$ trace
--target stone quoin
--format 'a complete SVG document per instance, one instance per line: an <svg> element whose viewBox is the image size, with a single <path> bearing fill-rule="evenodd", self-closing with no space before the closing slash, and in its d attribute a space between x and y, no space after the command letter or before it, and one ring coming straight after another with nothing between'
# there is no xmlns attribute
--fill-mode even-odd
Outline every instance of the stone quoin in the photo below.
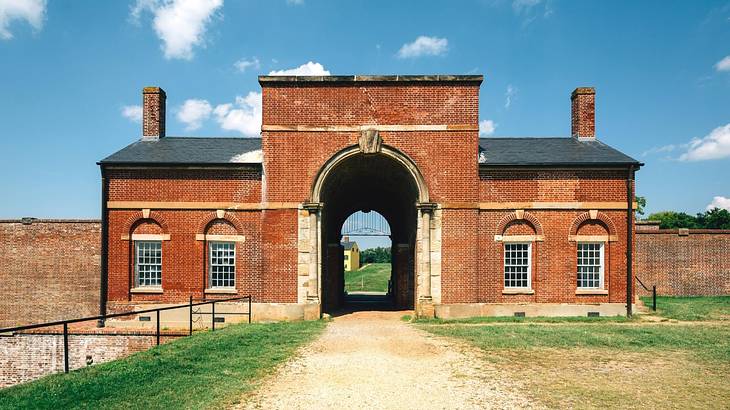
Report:
<svg viewBox="0 0 730 410"><path fill-rule="evenodd" d="M344 304L341 225L352 212L375 210L386 218L391 228L394 303L421 316L456 317L483 315L586 315L589 311L607 315L631 313L633 296L632 252L634 241L634 174L642 164L603 143L595 134L595 89L581 86L571 94L571 136L560 138L479 138L479 92L482 75L437 75L429 76L336 76L314 77L260 76L263 118L260 138L195 138L165 136L165 91L153 86L143 90L143 134L137 141L99 162L102 175L102 261L100 307L103 312L133 309L140 305L182 302L188 299L253 295L256 319L313 319Z"/></svg>

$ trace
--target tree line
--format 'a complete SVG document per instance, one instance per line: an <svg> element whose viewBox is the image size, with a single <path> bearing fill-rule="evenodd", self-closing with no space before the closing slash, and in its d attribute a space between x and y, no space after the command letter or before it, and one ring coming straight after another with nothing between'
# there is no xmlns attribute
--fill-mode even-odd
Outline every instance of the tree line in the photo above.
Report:
<svg viewBox="0 0 730 410"><path fill-rule="evenodd" d="M676 229L680 228L699 229L730 229L730 211L718 208L713 209L693 215L684 212L668 211L663 211L650 214L644 220L656 221L660 221L660 229ZM638 204L637 214L643 217L646 203L645 197L637 197L636 200Z"/></svg>
<svg viewBox="0 0 730 410"><path fill-rule="evenodd" d="M361 250L360 255L360 259L361 263L391 263L391 248L381 247L376 247L363 250Z"/></svg>

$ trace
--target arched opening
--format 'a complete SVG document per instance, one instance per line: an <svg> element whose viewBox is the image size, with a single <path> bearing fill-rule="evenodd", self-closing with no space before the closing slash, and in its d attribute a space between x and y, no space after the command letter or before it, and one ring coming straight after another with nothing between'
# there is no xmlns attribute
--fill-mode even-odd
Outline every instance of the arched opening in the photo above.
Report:
<svg viewBox="0 0 730 410"><path fill-rule="evenodd" d="M316 183L313 198L323 204L321 215L322 270L321 297L323 312L332 312L341 308L358 309L377 309L381 308L412 309L416 298L415 257L418 212L416 205L423 198L428 198L422 178L414 178L418 171L406 157L395 150L386 151L375 154L362 154L356 148L349 152L345 151L335 163L326 165ZM347 298L345 291L343 247L341 243L343 225L349 216L359 211L368 212L375 211L387 221L390 230L391 248L391 290L388 295L389 306L357 305Z"/></svg>
<svg viewBox="0 0 730 410"><path fill-rule="evenodd" d="M384 303L390 301L394 294L394 283L392 279L392 246L390 226L386 218L376 211L357 211L346 218L341 230L342 243L344 254L344 281L345 303L362 302Z"/></svg>

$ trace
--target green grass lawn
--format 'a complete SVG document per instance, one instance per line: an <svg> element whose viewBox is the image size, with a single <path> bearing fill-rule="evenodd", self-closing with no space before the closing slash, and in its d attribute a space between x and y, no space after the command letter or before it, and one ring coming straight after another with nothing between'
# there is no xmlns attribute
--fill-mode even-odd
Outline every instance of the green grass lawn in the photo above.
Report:
<svg viewBox="0 0 730 410"><path fill-rule="evenodd" d="M730 400L730 385L726 382L730 369L730 326L727 321L727 298L674 298L659 301L660 315L683 320L704 320L710 323L649 322L640 318L481 318L452 321L415 321L416 325L436 335L458 338L478 347L484 354L484 359L507 377L518 381L523 393L541 405L553 408L726 408Z"/></svg>
<svg viewBox="0 0 730 410"><path fill-rule="evenodd" d="M119 360L89 367L66 374L54 374L32 382L0 390L0 408L93 408L126 409L188 408L218 408L230 405L241 399L242 394L252 390L260 380L293 354L298 347L311 340L321 332L326 324L320 321L231 325L219 331L198 333Z"/></svg>
<svg viewBox="0 0 730 410"><path fill-rule="evenodd" d="M387 292L388 288L388 281L391 277L391 263L374 263L369 264L357 271L353 271L345 272L345 289L347 292L358 291L381 292Z"/></svg>
<svg viewBox="0 0 730 410"><path fill-rule="evenodd" d="M730 296L694 297L679 297L657 296L657 314L666 318L687 321L710 320L730 320ZM651 307L652 302L651 297L641 297L646 307Z"/></svg>

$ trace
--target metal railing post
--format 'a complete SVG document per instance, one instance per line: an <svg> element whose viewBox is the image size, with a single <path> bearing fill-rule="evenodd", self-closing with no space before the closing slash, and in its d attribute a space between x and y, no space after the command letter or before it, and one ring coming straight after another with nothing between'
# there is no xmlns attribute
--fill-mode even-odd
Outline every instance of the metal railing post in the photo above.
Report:
<svg viewBox="0 0 730 410"><path fill-rule="evenodd" d="M68 373L69 371L69 363L68 342L68 324L64 322L63 325L63 333L64 355L64 373Z"/></svg>
<svg viewBox="0 0 730 410"><path fill-rule="evenodd" d="M653 311L656 311L657 307L657 300L656 285L653 285L652 290L652 305Z"/></svg>
<svg viewBox="0 0 730 410"><path fill-rule="evenodd" d="M189 302L189 335L192 335L193 327L193 299L192 295L190 295Z"/></svg>
<svg viewBox="0 0 730 410"><path fill-rule="evenodd" d="M212 301L212 331L215 331L215 301L216 300Z"/></svg>
<svg viewBox="0 0 730 410"><path fill-rule="evenodd" d="M160 310L157 310L156 313L156 345L160 346Z"/></svg>
<svg viewBox="0 0 730 410"><path fill-rule="evenodd" d="M252 320L252 299L250 295L249 294L248 301L248 323L250 324Z"/></svg>

